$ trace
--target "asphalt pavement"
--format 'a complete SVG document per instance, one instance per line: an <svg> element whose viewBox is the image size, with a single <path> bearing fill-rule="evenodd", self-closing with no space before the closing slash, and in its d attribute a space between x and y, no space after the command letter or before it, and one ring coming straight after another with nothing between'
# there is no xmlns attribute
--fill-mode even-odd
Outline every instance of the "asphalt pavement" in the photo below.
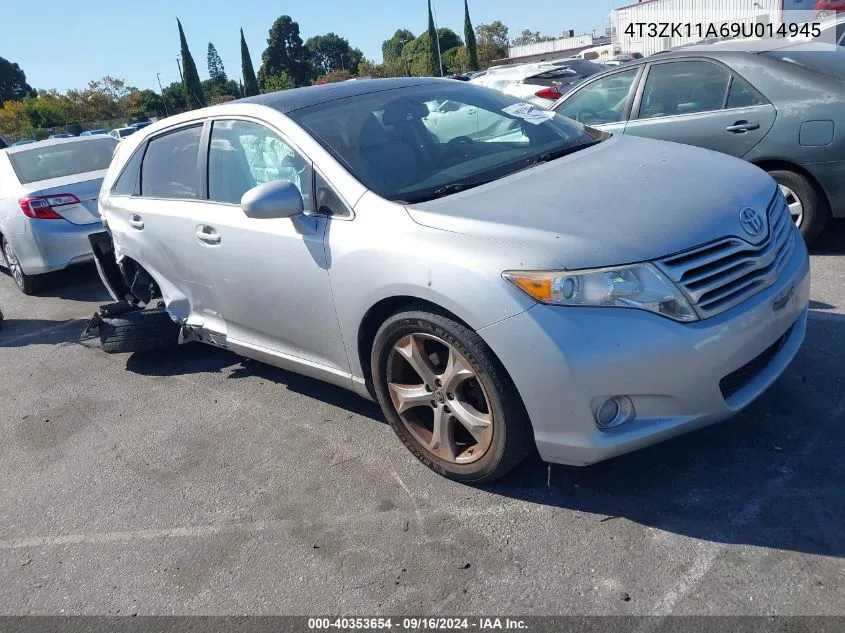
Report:
<svg viewBox="0 0 845 633"><path fill-rule="evenodd" d="M108 298L91 266L64 272L39 297L23 297L8 276L0 272L0 307L6 316L0 339L0 614L578 614L716 614L845 615L845 223L836 223L813 252L812 312L806 342L792 366L768 393L736 419L627 456L583 469L547 465L534 457L500 483L474 488L447 481L420 465L400 444L375 405L339 389L196 343L157 354L105 355L96 342L79 340L85 321Z"/></svg>

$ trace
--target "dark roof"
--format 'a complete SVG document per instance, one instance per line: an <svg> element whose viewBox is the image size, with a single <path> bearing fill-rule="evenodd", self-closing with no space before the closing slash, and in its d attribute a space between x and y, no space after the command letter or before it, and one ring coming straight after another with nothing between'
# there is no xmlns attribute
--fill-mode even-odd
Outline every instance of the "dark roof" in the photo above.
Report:
<svg viewBox="0 0 845 633"><path fill-rule="evenodd" d="M291 89L278 92L263 94L238 100L230 103L251 103L268 106L285 113L327 102L383 91L444 82L454 83L454 80L437 78L402 77L385 79L363 79Z"/></svg>

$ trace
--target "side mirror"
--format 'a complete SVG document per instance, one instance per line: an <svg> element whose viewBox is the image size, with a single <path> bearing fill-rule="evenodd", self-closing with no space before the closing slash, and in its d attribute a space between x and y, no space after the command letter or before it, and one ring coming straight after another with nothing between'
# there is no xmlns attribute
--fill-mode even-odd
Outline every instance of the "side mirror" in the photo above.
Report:
<svg viewBox="0 0 845 633"><path fill-rule="evenodd" d="M288 180L279 180L260 185L249 190L242 196L241 207L246 216L255 219L269 219L287 218L304 213L304 202L302 196L296 186Z"/></svg>

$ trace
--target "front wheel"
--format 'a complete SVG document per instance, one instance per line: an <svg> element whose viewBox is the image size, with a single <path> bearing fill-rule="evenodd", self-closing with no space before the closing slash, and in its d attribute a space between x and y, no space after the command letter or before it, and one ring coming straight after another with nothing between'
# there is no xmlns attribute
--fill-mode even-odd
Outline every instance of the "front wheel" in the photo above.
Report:
<svg viewBox="0 0 845 633"><path fill-rule="evenodd" d="M522 461L530 449L530 427L525 410L507 373L479 335L446 315L426 309L405 311L393 315L381 326L375 338L371 360L373 382L378 401L391 426L408 449L430 469L452 479L469 483L484 483L501 477Z"/></svg>

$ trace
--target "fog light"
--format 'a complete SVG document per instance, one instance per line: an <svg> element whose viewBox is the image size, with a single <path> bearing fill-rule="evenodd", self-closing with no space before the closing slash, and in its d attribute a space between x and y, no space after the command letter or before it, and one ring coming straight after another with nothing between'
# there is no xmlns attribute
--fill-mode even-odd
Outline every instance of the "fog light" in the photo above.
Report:
<svg viewBox="0 0 845 633"><path fill-rule="evenodd" d="M613 397L601 399L594 403L594 416L597 426L603 430L609 429L631 421L635 418L635 413L633 403L630 398L623 396L615 396Z"/></svg>
<svg viewBox="0 0 845 633"><path fill-rule="evenodd" d="M596 421L600 427L609 427L615 420L619 414L620 408L616 399L608 399L600 405L596 413Z"/></svg>

